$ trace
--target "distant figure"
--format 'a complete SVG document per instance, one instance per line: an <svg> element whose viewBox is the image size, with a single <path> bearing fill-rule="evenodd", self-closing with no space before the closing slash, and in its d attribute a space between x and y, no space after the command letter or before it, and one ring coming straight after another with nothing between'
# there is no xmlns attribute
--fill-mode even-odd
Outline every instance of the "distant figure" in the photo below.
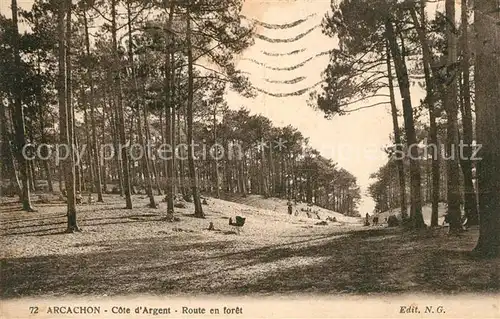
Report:
<svg viewBox="0 0 500 319"><path fill-rule="evenodd" d="M373 219L373 225L376 226L378 225L379 217L378 216L374 216Z"/></svg>
<svg viewBox="0 0 500 319"><path fill-rule="evenodd" d="M291 215L292 215L293 211L292 202L290 201L287 202L288 210L288 214Z"/></svg>
<svg viewBox="0 0 500 319"><path fill-rule="evenodd" d="M209 225L208 229L209 231L213 231L215 229L214 226L213 222L210 222Z"/></svg>
<svg viewBox="0 0 500 319"><path fill-rule="evenodd" d="M244 226L246 218L240 216L236 216L235 218L235 222L233 222L232 218L229 218L229 225L235 227L237 231L238 235L240 233L240 229Z"/></svg>
<svg viewBox="0 0 500 319"><path fill-rule="evenodd" d="M370 225L369 220L369 215L367 212L365 216L365 221L364 226L368 226Z"/></svg>
<svg viewBox="0 0 500 319"><path fill-rule="evenodd" d="M76 196L75 198L76 204L81 204L82 202L82 197L79 191L76 192Z"/></svg>

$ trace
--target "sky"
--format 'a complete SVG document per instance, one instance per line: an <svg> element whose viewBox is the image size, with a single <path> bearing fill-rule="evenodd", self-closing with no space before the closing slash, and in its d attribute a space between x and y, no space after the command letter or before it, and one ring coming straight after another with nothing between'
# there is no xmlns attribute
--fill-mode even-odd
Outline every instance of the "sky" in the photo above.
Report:
<svg viewBox="0 0 500 319"><path fill-rule="evenodd" d="M373 211L374 201L365 193L370 182L369 176L387 161L382 148L390 142L389 137L392 131L392 125L389 106L382 105L326 120L321 112L315 110L307 104L309 91L300 96L276 97L260 93L254 99L246 99L234 93L228 94L227 99L231 108L245 107L253 113L260 113L269 118L278 126L292 125L300 130L304 136L309 138L310 145L320 151L323 156L332 159L355 176L362 190L362 200L359 209L362 214ZM254 45L242 54L237 64L237 68L248 73L253 86L264 89L268 92L287 93L311 86L321 81L321 73L328 64L328 55L316 57L301 67L290 71L282 71L270 70L249 60L254 59L269 66L282 68L295 65L319 53L335 48L337 44L335 40L324 35L319 27L299 40L289 43L272 43L256 38ZM330 6L330 0L302 0L290 1L268 0L247 0L241 13L246 17L273 24L285 24L314 15L301 24L289 29L269 29L259 26L255 32L271 38L293 38L319 24ZM304 48L307 50L294 55L282 56L266 56L261 51L284 53ZM294 84L270 83L264 79L281 81L294 79L298 77L305 77L304 81ZM353 104L353 108L373 103L375 100L367 100L362 104Z"/></svg>
<svg viewBox="0 0 500 319"><path fill-rule="evenodd" d="M383 105L335 117L329 120L325 119L322 113L311 108L307 103L310 90L300 96L276 97L260 93L255 98L247 99L233 92L228 92L227 101L230 107L234 109L245 107L252 113L261 114L271 119L276 126L292 125L301 131L309 140L310 145L318 150L325 158L330 158L340 166L351 172L357 179L362 191L362 200L358 209L363 214L373 211L374 203L366 191L370 183L369 176L385 163L387 159L382 149L390 142L389 137L392 131L392 125L389 106ZM328 64L329 55L315 57L302 66L290 71L270 70L251 61L256 60L268 66L282 68L296 65L311 57L336 47L336 41L322 34L321 28L317 27L305 36L291 43L272 43L256 38L254 45L237 58L237 68L248 73L253 86L270 92L281 93L288 93L312 86L320 81L322 72ZM320 24L322 19L330 6L330 0L246 0L241 14L249 18L272 24L283 24L302 19L309 18L304 23L288 29L269 29L262 27L256 27L256 33L272 38L283 39L295 37ZM10 1L0 1L0 12L10 18ZM261 52L284 53L302 49L306 50L294 55L282 56L270 56ZM303 76L306 79L294 84L272 83L265 80L278 81L289 80ZM18 0L18 6L28 10L31 6L32 0ZM353 108L377 102L373 100L367 100L362 103L352 105Z"/></svg>

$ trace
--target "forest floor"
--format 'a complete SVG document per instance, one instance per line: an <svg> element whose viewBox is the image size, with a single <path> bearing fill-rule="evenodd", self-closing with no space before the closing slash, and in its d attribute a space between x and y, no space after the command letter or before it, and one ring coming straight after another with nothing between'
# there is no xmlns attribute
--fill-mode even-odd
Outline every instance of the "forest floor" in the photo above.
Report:
<svg viewBox="0 0 500 319"><path fill-rule="evenodd" d="M49 203L34 202L38 211L33 213L19 212L19 203L3 198L0 208L0 243L3 247L0 256L0 298L12 298L26 296L172 294L272 295L277 294L330 294L427 293L500 292L500 260L476 260L467 253L475 246L478 234L477 228L472 228L458 236L447 236L446 228L410 232L382 226L363 227L359 218L346 217L334 212L323 210L314 218L286 214L286 202L270 199L259 201L257 196L240 199L238 203L208 198L208 205L203 205L207 219L193 218L193 204L187 203L186 209L176 209L177 222L170 223L163 220L166 204L162 202L158 209L147 208L148 199L144 196L132 196L135 208L131 210L124 209L124 200L116 195L105 195L105 203L78 204L78 219L82 232L68 234L64 232L66 227L65 204L55 199ZM239 236L228 224L228 219L237 215L245 216L247 220ZM338 222L324 222L328 216L337 218ZM214 231L207 230L210 221L216 226Z"/></svg>

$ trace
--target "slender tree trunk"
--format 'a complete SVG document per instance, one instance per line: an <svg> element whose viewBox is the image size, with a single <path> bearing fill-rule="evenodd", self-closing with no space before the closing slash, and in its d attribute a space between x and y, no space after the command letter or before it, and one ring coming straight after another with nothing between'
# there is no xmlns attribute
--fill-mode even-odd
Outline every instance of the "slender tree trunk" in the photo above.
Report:
<svg viewBox="0 0 500 319"><path fill-rule="evenodd" d="M147 146L146 148L147 143L147 139L144 138L143 133L141 122L141 117L139 113L138 115L137 128L139 140L145 151L142 157L143 165L143 173L145 177L146 181L146 190L150 201L149 208L158 208L154 198L152 183L149 162L149 156ZM143 114L146 120L147 114L144 106L143 105ZM138 109L138 113L141 111Z"/></svg>
<svg viewBox="0 0 500 319"><path fill-rule="evenodd" d="M113 56L114 86L117 104L118 122L119 123L118 127L120 142L119 150L121 150L122 167L123 171L123 190L126 201L126 209L132 209L131 191L130 170L128 146L127 145L125 129L124 110L122 95L122 90L120 70L120 65L118 53L116 17L116 0L111 0L111 13L112 17L111 28L112 36Z"/></svg>
<svg viewBox="0 0 500 319"><path fill-rule="evenodd" d="M447 141L446 149L448 154L447 165L447 195L448 209L447 213L450 221L450 233L454 233L461 230L461 216L460 203L461 199L460 192L460 180L458 144L458 122L457 115L458 111L457 98L457 79L456 74L458 74L455 66L457 58L457 43L455 33L455 0L446 0L447 34L447 68L448 72L445 87L444 104L447 115Z"/></svg>
<svg viewBox="0 0 500 319"><path fill-rule="evenodd" d="M60 0L58 14L59 52L58 87L59 110L60 122L60 141L67 146L68 156L64 161L65 187L67 202L67 232L79 231L76 218L75 183L75 170L74 163L73 142L70 130L72 123L72 111L71 106L67 100L69 94L67 94L68 87L67 86L70 82L66 80L67 72L66 67L69 62L66 52L69 42L65 33L64 19L66 6L68 6L67 11L67 18L71 20L71 5L64 0Z"/></svg>
<svg viewBox="0 0 500 319"><path fill-rule="evenodd" d="M36 176L34 166L34 160L29 160L28 162L27 160L28 166L28 174L29 174L28 178L30 186L30 190L34 192L37 191L36 184Z"/></svg>
<svg viewBox="0 0 500 319"><path fill-rule="evenodd" d="M160 133L160 134L162 145L165 145L166 141L166 137L165 136L166 130L161 129L164 128L167 124L167 122L164 123L163 121L164 113L164 109L161 109L158 116L159 117ZM167 175L166 169L167 171L167 169L165 165L161 165L161 169L160 170L163 177L166 177Z"/></svg>
<svg viewBox="0 0 500 319"><path fill-rule="evenodd" d="M107 114L106 109L106 101L105 96L103 96L102 111L101 133L101 145L105 144L106 140L105 138L105 134L106 114ZM103 185L102 190L103 193L107 193L107 184L108 176L107 165L104 161L104 159L101 159L102 163L99 163L98 167L102 167L102 181ZM102 154L101 153L101 149L98 148L99 152L99 156L98 160L100 160ZM110 114L112 113L107 113Z"/></svg>
<svg viewBox="0 0 500 319"><path fill-rule="evenodd" d="M386 30L390 48L391 54L393 58L400 91L402 97L403 113L408 148L411 154L410 163L410 192L411 204L410 217L412 221L412 227L417 229L425 227L422 213L421 192L421 177L418 156L417 142L414 123L408 74L406 64L400 48L397 42L392 22L388 21L386 24Z"/></svg>
<svg viewBox="0 0 500 319"><path fill-rule="evenodd" d="M167 209L167 220L172 222L174 211L173 201L174 195L175 176L174 169L174 162L175 152L173 148L172 148L174 137L172 124L174 119L172 115L172 109L174 108L173 101L172 88L174 83L172 82L173 78L171 74L175 72L175 69L170 67L172 63L171 58L171 49L173 42L170 33L168 37L167 49L165 53L165 76L164 80L165 90L165 124L165 138L167 143L172 151L169 155L166 162L166 169L167 181L166 185ZM167 29L171 30L174 14L175 6L174 2L170 2L169 17L167 23Z"/></svg>
<svg viewBox="0 0 500 319"><path fill-rule="evenodd" d="M66 34L66 63L65 67L66 73L66 107L68 119L68 124L67 128L72 151L73 160L72 162L74 173L74 191L78 193L80 192L80 161L78 153L78 147L76 135L75 117L72 96L73 98L72 87L72 72L71 49L72 30L71 29L72 7L71 1L69 1L67 5Z"/></svg>
<svg viewBox="0 0 500 319"><path fill-rule="evenodd" d="M193 58L191 38L191 30L190 3L188 3L186 13L187 24L186 37L188 61L188 86L187 109L187 134L188 156L188 161L190 181L195 211L194 213L195 217L201 218L205 218L203 211L198 190L197 179L194 160L193 122L193 95L194 91L193 82Z"/></svg>
<svg viewBox="0 0 500 319"><path fill-rule="evenodd" d="M462 89L463 105L462 119L463 125L463 144L465 145L463 151L464 158L461 162L462 170L464 177L464 208L468 226L474 225L478 225L479 221L477 206L476 195L473 184L472 163L471 159L472 152L473 130L471 106L470 77L470 59L468 39L468 4L467 0L461 0L462 42L462 65L463 91Z"/></svg>
<svg viewBox="0 0 500 319"><path fill-rule="evenodd" d="M72 126L71 124L73 138L75 162L75 190L77 193L81 193L82 187L82 178L81 159L79 153L79 139L76 133L76 124L75 117L74 108L75 107L71 106L72 112ZM67 78L71 79L71 76ZM71 105L73 105L72 102Z"/></svg>
<svg viewBox="0 0 500 319"><path fill-rule="evenodd" d="M179 148L178 153L179 151L179 167L177 171L176 169L177 175L178 188L183 196L187 195L186 194L184 176L184 150L183 148ZM182 143L181 135L181 131L180 112L177 112L177 139L178 143L175 144L178 145Z"/></svg>
<svg viewBox="0 0 500 319"><path fill-rule="evenodd" d="M406 185L404 167L404 159L401 155L403 146L401 140L399 127L398 120L398 113L394 93L394 88L392 75L392 71L390 50L387 44L387 63L388 81L390 97L391 111L393 125L393 129L396 147L400 158L396 158L396 162L398 173L399 187L400 192L399 194L400 198L401 214L403 220L407 218L406 190Z"/></svg>
<svg viewBox="0 0 500 319"><path fill-rule="evenodd" d="M19 35L18 28L17 5L17 0L12 0L11 5L14 37L13 41L14 63L16 72L14 81L16 82L14 93L14 110L13 114L16 146L17 148L16 152L22 184L22 210L33 212L34 210L31 204L29 184L29 167L27 159L25 159L22 153L22 150L26 144L24 114L21 97L20 87L20 77L19 73L21 69L21 62L19 50Z"/></svg>
<svg viewBox="0 0 500 319"><path fill-rule="evenodd" d="M214 149L215 154L212 154L213 158L214 174L214 179L216 195L216 198L220 198L220 186L219 181L218 160L218 155L219 157L218 150L219 152L218 147ZM213 120L213 133L214 145L218 145L217 142L217 121L216 117L217 113L217 105L214 105Z"/></svg>
<svg viewBox="0 0 500 319"><path fill-rule="evenodd" d="M87 98L86 96L84 87L82 85L81 92L81 97L84 114L84 122L86 142L86 145L89 146L91 145L91 140L89 132L89 118L87 110ZM87 167L89 171L89 177L90 185L89 192L92 193L94 192L94 171L92 161L92 151L93 153L92 147L90 147L87 152L88 158L87 157L88 163Z"/></svg>
<svg viewBox="0 0 500 319"><path fill-rule="evenodd" d="M112 126L113 132L114 152L115 151L114 157L116 162L116 169L118 177L119 184L120 196L124 196L123 175L123 170L122 168L123 164L119 152L120 148L120 141L118 132L119 130L118 126L119 126L117 113L116 100L114 99L112 100L111 115L111 121L110 125Z"/></svg>
<svg viewBox="0 0 500 319"><path fill-rule="evenodd" d="M99 149L97 139L96 127L95 114L95 100L94 83L91 64L87 68L87 74L88 84L90 87L90 97L89 101L90 109L90 115L92 138L92 147L93 158L95 170L95 183L97 195L97 202L103 202L103 197L102 195L103 191L101 185L102 185L102 181ZM85 8L83 11L86 53L87 57L90 57L90 45L88 29L87 13ZM103 108L103 114L104 112L104 106ZM104 118L103 121L104 124Z"/></svg>
<svg viewBox="0 0 500 319"><path fill-rule="evenodd" d="M38 117L40 122L40 130L41 140L42 144L47 144L47 141L45 133L45 120L43 106L43 102L41 94L41 91L36 93L36 97L37 103L39 107ZM46 157L48 157L48 150L46 146L41 150L41 154L43 158L48 158L42 160L48 186L48 191L52 193L54 191L53 188L50 160L51 159ZM37 55L37 63L38 75L42 74L41 73L40 61L40 57Z"/></svg>
<svg viewBox="0 0 500 319"><path fill-rule="evenodd" d="M475 69L476 113L476 121L477 143L481 146L478 157L482 159L477 162L479 209L479 222L480 232L478 241L474 251L481 256L490 257L500 256L500 194L499 190L500 180L500 124L500 110L499 106L500 96L500 58L498 54L500 50L500 32L498 24L500 20L500 14L497 0L476 0L475 5L475 14L474 18L477 40Z"/></svg>
<svg viewBox="0 0 500 319"><path fill-rule="evenodd" d="M14 152L12 148L12 142L6 125L7 121L6 110L3 99L0 99L0 123L5 123L0 126L2 137L2 139L5 144L1 151L5 151L4 155L8 160L5 166L12 169L11 181L11 185L16 188L16 192L18 195L21 203L23 199L23 192L22 188L21 183L18 177L17 170L14 157Z"/></svg>
<svg viewBox="0 0 500 319"><path fill-rule="evenodd" d="M427 38L427 31L425 9L425 2L422 0L420 6L420 11L419 13L421 21L419 24L417 14L415 10L411 11L412 18L416 28L422 48L422 58L423 62L426 87L426 102L429 109L430 131L429 129L430 141L430 147L433 148L432 163L431 172L432 170L432 193L431 198L432 204L431 223L431 227L435 227L438 226L438 211L440 184L440 150L438 142L437 131L435 102L434 89L435 91L434 77L431 71L432 58Z"/></svg>
<svg viewBox="0 0 500 319"><path fill-rule="evenodd" d="M178 171L174 168L176 168L176 155L175 151L176 147L176 115L177 111L176 96L176 75L172 67L171 78L171 106L172 104L171 111L171 117L169 121L171 128L170 133L171 131L171 136L170 140L172 151L172 165L173 171L171 178L173 179L172 182L173 194L177 194L178 190L177 185L177 181L179 180ZM175 66L175 54L172 50L170 61L172 66ZM179 75L181 71L181 68L179 68Z"/></svg>
<svg viewBox="0 0 500 319"><path fill-rule="evenodd" d="M134 99L133 106L137 113L137 129L138 139L143 151L141 156L142 164L142 170L145 180L145 188L150 201L149 206L151 208L156 208L157 206L154 197L149 162L149 154L147 146L147 133L143 135L143 130L141 118L141 107L139 97L139 87L137 82L133 52L132 26L132 22L131 20L132 16L129 2L126 2L128 22L127 20L128 32L128 54L134 93ZM142 106L145 124L147 121L147 116L146 105Z"/></svg>
<svg viewBox="0 0 500 319"><path fill-rule="evenodd" d="M153 153L152 155L151 153L150 156L150 162L152 169L155 182L155 185L157 189L158 195L162 195L162 192L159 179L159 171L158 173ZM146 110L145 123L146 140L148 143L152 140L151 136L150 127L147 111ZM149 151L149 146L148 149Z"/></svg>

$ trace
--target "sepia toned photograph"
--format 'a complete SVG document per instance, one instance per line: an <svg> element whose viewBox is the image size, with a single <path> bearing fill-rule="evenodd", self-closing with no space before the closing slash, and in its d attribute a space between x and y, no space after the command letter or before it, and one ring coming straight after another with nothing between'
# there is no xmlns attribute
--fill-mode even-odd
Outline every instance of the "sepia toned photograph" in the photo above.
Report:
<svg viewBox="0 0 500 319"><path fill-rule="evenodd" d="M500 0L1 0L0 13L0 318L120 318L286 317L309 318L454 317L500 318Z"/></svg>

